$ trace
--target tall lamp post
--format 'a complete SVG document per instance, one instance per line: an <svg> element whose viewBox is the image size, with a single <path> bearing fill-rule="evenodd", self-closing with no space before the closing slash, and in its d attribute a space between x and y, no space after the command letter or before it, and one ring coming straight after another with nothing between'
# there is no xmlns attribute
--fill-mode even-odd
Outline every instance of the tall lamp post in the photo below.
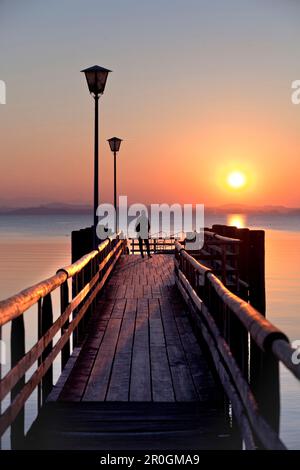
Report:
<svg viewBox="0 0 300 470"><path fill-rule="evenodd" d="M111 151L113 152L114 158L114 198L115 218L115 232L117 233L118 229L118 225L117 204L117 186L116 159L116 155L120 148L121 143L122 139L115 137L111 137L113 138L108 139Z"/></svg>
<svg viewBox="0 0 300 470"><path fill-rule="evenodd" d="M94 228L95 230L98 222L96 213L99 202L99 132L98 105L99 97L103 94L105 87L108 75L111 71L105 68L104 68L97 65L90 67L80 71L86 74L85 75L90 93L94 99L95 103L95 115L94 138L94 220Z"/></svg>

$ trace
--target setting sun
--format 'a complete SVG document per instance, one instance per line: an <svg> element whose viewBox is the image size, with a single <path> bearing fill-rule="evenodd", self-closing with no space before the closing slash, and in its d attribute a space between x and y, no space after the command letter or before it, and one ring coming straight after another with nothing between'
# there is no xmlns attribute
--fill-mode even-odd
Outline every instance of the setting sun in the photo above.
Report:
<svg viewBox="0 0 300 470"><path fill-rule="evenodd" d="M236 189L238 189L246 185L246 178L245 174L239 171L234 171L229 174L227 178L227 182L230 187Z"/></svg>

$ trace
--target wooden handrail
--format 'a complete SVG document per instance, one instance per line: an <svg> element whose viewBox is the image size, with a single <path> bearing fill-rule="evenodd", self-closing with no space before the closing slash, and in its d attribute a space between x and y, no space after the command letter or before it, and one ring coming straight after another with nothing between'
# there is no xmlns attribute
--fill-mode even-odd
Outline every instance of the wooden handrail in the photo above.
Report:
<svg viewBox="0 0 300 470"><path fill-rule="evenodd" d="M183 258L187 260L200 275L205 274L210 283L224 304L224 305L228 306L245 327L259 347L263 350L271 349L273 341L282 340L289 343L288 337L248 303L243 300L233 293L227 288L224 285L211 270L199 262L186 252L183 246L178 241L175 245L176 251L180 253ZM298 370L293 367L293 371Z"/></svg>
<svg viewBox="0 0 300 470"><path fill-rule="evenodd" d="M19 293L12 296L7 299L0 301L0 326L1 326L15 319L22 314L41 299L61 285L67 278L67 272L60 272L51 277L32 286L23 290Z"/></svg>
<svg viewBox="0 0 300 470"><path fill-rule="evenodd" d="M96 256L108 246L111 239L107 239L98 246L98 250L95 250L85 255L74 263L65 267L58 269L57 273L49 278L21 291L21 292L12 296L7 299L0 301L0 327L13 320L22 314L41 299L61 285L69 278L74 276L78 273Z"/></svg>
<svg viewBox="0 0 300 470"><path fill-rule="evenodd" d="M176 283L190 309L193 318L208 346L221 382L232 404L234 412L245 440L247 448L253 448L253 441L249 432L249 423L253 428L254 434L265 448L274 449L281 449L285 448L276 431L278 411L268 405L268 401L272 403L272 394L276 396L279 389L278 370L278 361L282 362L293 374L296 378L300 379L300 365L292 363L292 356L295 351L290 345L288 337L248 303L230 291L214 273L187 253L183 245L177 242L175 246L175 265ZM262 380L267 380L266 389L261 396L262 385L257 384L255 375L262 374ZM270 427L269 418L275 427ZM259 357L255 348L261 352ZM276 397L273 403L279 403ZM251 346L248 337L248 333L251 339ZM257 361L257 369L253 369ZM264 412L260 410L262 405Z"/></svg>
<svg viewBox="0 0 300 470"><path fill-rule="evenodd" d="M99 251L98 250L94 250L86 255L85 255L75 262L62 268L58 269L57 273L63 272L67 274L67 278L68 278L72 277L83 269L89 262L90 261L98 255Z"/></svg>
<svg viewBox="0 0 300 470"><path fill-rule="evenodd" d="M287 341L289 341L286 335L249 304L227 289L218 277L212 273L208 273L208 277L212 287L213 287L221 300L236 316L245 327L258 346L265 351L269 348L274 340L281 339Z"/></svg>
<svg viewBox="0 0 300 470"><path fill-rule="evenodd" d="M220 364L220 361L217 353L214 349L214 344L216 344L225 363L231 375L238 386L240 396L244 406L247 410L251 424L255 427L261 441L267 446L271 443L272 449L284 449L283 445L274 431L266 421L260 416L257 404L248 383L243 376L232 354L228 345L222 336L211 314L190 285L188 280L182 272L179 272L178 276L185 289L184 291L179 283L179 288L186 301L188 301L187 291L195 304L201 312L208 326L201 324L201 331L206 340L210 345L211 352L219 375L221 374L220 380L224 388L228 390L231 400L235 400L235 405L237 405L237 401L230 387L228 375L224 369ZM245 427L245 423L239 423Z"/></svg>
<svg viewBox="0 0 300 470"><path fill-rule="evenodd" d="M21 336L21 342L24 342L24 320L22 314L33 305L37 303L38 311L38 340L27 353L23 347L19 348L18 339L13 333L13 326L11 345L17 353L17 360L12 363L12 367L0 381L0 403L12 391L11 403L0 417L0 437L10 424L13 433L14 420L23 409L26 401L36 387L42 387L43 394L42 398L43 403L52 387L52 364L57 355L66 351L65 357L62 356L62 369L70 354L70 350L66 348L69 343L70 337L73 333L73 346L76 342L79 334L94 308L96 297L104 285L113 268L123 251L124 240L114 239L106 239L97 249L87 254L74 263L58 270L57 274L5 300L0 303L0 326L10 322L16 326L14 331L18 331ZM51 292L60 287L61 301L61 315L53 322L51 299ZM38 367L29 379L25 382L25 374L38 360ZM67 280L73 277L73 293L70 303L68 299L69 291ZM61 330L61 336L53 347L53 339ZM21 436L24 431L24 414L21 427ZM16 424L20 424L17 419ZM16 435L20 435L19 430Z"/></svg>
<svg viewBox="0 0 300 470"><path fill-rule="evenodd" d="M178 241L175 245L177 252L181 252L181 254L193 267L200 275L205 274L221 300L224 304L228 306L231 310L243 324L257 344L263 351L269 349L274 341L280 339L289 342L288 337L255 309L249 304L230 291L224 285L211 270L199 262L186 252L183 246Z"/></svg>
<svg viewBox="0 0 300 470"><path fill-rule="evenodd" d="M175 242L175 247L176 253L180 253L183 258L187 260L200 275L206 275L211 272L211 269L206 266L202 264L198 261L186 251L184 247L180 242Z"/></svg>
<svg viewBox="0 0 300 470"><path fill-rule="evenodd" d="M233 238L229 237L226 237L207 230L205 230L204 234L214 240L217 240L224 243L233 244L239 244L242 242L238 239Z"/></svg>

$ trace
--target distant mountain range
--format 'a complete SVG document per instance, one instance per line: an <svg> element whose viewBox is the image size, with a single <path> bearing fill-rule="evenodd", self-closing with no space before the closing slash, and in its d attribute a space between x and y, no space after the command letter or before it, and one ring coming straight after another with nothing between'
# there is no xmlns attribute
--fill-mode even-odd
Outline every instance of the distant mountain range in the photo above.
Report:
<svg viewBox="0 0 300 470"><path fill-rule="evenodd" d="M61 214L91 214L92 210L92 206L88 205L60 203L51 203L30 207L20 207L13 208L4 206L0 207L0 215L38 215ZM205 210L208 213L222 214L235 213L258 214L289 215L300 215L300 208L290 208L283 206L268 205L262 206L250 206L242 204L226 204L221 206L211 207L206 207Z"/></svg>
<svg viewBox="0 0 300 470"><path fill-rule="evenodd" d="M11 215L36 215L59 214L70 214L74 213L79 214L88 214L92 212L92 207L88 205L73 204L59 203L50 203L48 204L40 205L40 206L13 208L4 207L0 207L0 214Z"/></svg>

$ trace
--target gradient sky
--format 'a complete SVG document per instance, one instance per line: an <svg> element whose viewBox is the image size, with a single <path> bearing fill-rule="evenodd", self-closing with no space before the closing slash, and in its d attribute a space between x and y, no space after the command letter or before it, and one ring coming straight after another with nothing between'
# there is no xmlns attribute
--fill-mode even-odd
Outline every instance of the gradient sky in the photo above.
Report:
<svg viewBox="0 0 300 470"><path fill-rule="evenodd" d="M105 92L100 101L100 196L102 201L112 201L112 158L106 140L114 134L125 139L118 158L119 192L128 195L130 202L155 202L204 203L211 206L228 203L265 204L300 206L300 106L291 104L291 82L300 78L300 2L296 0L62 0L0 0L0 78L7 83L7 105L0 105L0 135L1 163L0 205L13 204L23 205L56 201L92 203L93 159L93 102L80 69L96 64L112 69ZM230 190L225 183L228 172L235 169L244 171L248 179L247 187L238 191Z"/></svg>

